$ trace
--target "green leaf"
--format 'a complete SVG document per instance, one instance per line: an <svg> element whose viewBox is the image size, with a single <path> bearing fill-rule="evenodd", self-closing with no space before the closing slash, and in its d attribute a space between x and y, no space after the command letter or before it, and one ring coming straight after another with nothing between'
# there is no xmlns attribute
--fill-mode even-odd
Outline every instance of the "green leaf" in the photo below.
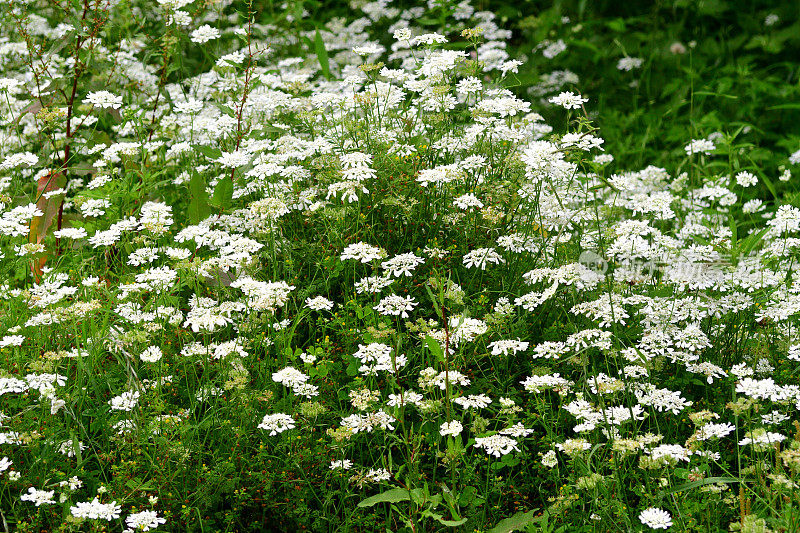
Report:
<svg viewBox="0 0 800 533"><path fill-rule="evenodd" d="M710 91L695 91L693 94L696 96L716 96L736 100L739 98L738 96L719 93L714 92Z"/></svg>
<svg viewBox="0 0 800 533"><path fill-rule="evenodd" d="M403 501L410 501L410 494L407 489L399 488L395 488L362 500L364 501L359 502L357 506L361 508L367 507L371 507L379 503L397 503Z"/></svg>
<svg viewBox="0 0 800 533"><path fill-rule="evenodd" d="M439 22L438 20L430 17L422 17L417 19L416 18L415 22L423 26L434 26L438 24Z"/></svg>
<svg viewBox="0 0 800 533"><path fill-rule="evenodd" d="M221 150L214 148L208 146L195 144L196 145L192 145L194 149L198 151L201 154L210 159L215 160L219 158L222 154Z"/></svg>
<svg viewBox="0 0 800 533"><path fill-rule="evenodd" d="M768 110L772 110L795 109L800 109L800 103L789 103L787 104L783 104L772 106L765 108Z"/></svg>
<svg viewBox="0 0 800 533"><path fill-rule="evenodd" d="M220 180L215 187L211 202L215 206L223 210L228 208L232 204L233 190L233 183L229 175Z"/></svg>
<svg viewBox="0 0 800 533"><path fill-rule="evenodd" d="M144 481L141 478L137 477L126 481L125 486L133 492L140 491L155 490L152 484L148 482Z"/></svg>
<svg viewBox="0 0 800 533"><path fill-rule="evenodd" d="M56 54L62 50L67 44L71 44L75 38L76 32L73 30L67 32L64 36L59 39L55 40L49 49L46 55L51 56Z"/></svg>
<svg viewBox="0 0 800 533"><path fill-rule="evenodd" d="M437 360L444 361L444 354L443 350L438 341L429 335L426 335L424 342L433 355L435 356Z"/></svg>
<svg viewBox="0 0 800 533"><path fill-rule="evenodd" d="M753 249L763 238L770 228L766 227L756 233L753 233L743 240L740 251L742 255L747 256Z"/></svg>
<svg viewBox="0 0 800 533"><path fill-rule="evenodd" d="M471 486L466 486L461 492L458 499L459 506L467 506L474 501L478 492L478 488Z"/></svg>
<svg viewBox="0 0 800 533"><path fill-rule="evenodd" d="M463 518L459 520L448 520L440 518L436 520L444 526L452 527L456 527L462 525L467 522L468 518Z"/></svg>
<svg viewBox="0 0 800 533"><path fill-rule="evenodd" d="M354 360L349 363L346 369L346 372L348 376L354 376L358 374L358 369L359 369L361 365L359 360L354 358Z"/></svg>
<svg viewBox="0 0 800 533"><path fill-rule="evenodd" d="M236 114L234 110L228 106L221 104L216 104L216 106L221 112L230 117L235 117Z"/></svg>
<svg viewBox="0 0 800 533"><path fill-rule="evenodd" d="M194 173L189 183L189 187L191 199L188 209L188 215L192 224L196 224L208 217L211 213L211 209L209 205L205 179L198 173Z"/></svg>
<svg viewBox="0 0 800 533"><path fill-rule="evenodd" d="M314 47L324 77L329 80L331 79L328 54L318 28L315 32Z"/></svg>
<svg viewBox="0 0 800 533"><path fill-rule="evenodd" d="M732 477L711 477L688 483L686 483L668 490L660 492L660 496L668 495L673 493L686 491L701 486L719 483L729 484L733 483L744 482L744 480Z"/></svg>
<svg viewBox="0 0 800 533"><path fill-rule="evenodd" d="M760 168L750 155L747 155L748 160L750 161L759 177L764 183L767 188L775 199L779 201L779 198L776 187L772 182Z"/></svg>
<svg viewBox="0 0 800 533"><path fill-rule="evenodd" d="M542 518L535 515L537 509L526 512L521 511L510 517L502 520L492 529L487 533L509 533L523 528L532 523L541 519Z"/></svg>

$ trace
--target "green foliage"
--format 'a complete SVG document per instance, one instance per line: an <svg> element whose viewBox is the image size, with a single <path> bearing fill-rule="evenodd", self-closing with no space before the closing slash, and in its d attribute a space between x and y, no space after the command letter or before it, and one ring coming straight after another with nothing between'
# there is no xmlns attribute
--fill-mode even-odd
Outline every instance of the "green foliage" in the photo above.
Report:
<svg viewBox="0 0 800 533"><path fill-rule="evenodd" d="M13 531L285 531L378 532L639 531L669 523L672 531L798 531L800 470L798 359L800 192L797 187L800 6L784 3L689 0L623 3L607 1L348 2L236 0L231 2L33 0L0 6L0 435L0 522Z"/></svg>

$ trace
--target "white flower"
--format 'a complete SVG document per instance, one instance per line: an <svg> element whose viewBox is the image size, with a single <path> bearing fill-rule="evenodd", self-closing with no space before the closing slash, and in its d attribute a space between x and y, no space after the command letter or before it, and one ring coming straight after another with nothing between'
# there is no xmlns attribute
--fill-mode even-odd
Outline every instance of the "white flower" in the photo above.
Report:
<svg viewBox="0 0 800 533"><path fill-rule="evenodd" d="M463 429L463 426L460 422L453 420L454 421L442 423L440 427L440 434L443 436L447 436L449 435L454 437L459 436Z"/></svg>
<svg viewBox="0 0 800 533"><path fill-rule="evenodd" d="M658 508L651 507L646 509L640 513L639 520L645 525L654 529L668 529L672 524L671 516L668 512Z"/></svg>
<svg viewBox="0 0 800 533"><path fill-rule="evenodd" d="M220 37L220 31L206 24L201 26L195 30L191 33L191 40L195 43L202 44Z"/></svg>
<svg viewBox="0 0 800 533"><path fill-rule="evenodd" d="M551 59L555 57L567 49L566 43L561 39L553 43L547 43L542 52L543 56L549 59Z"/></svg>
<svg viewBox="0 0 800 533"><path fill-rule="evenodd" d="M745 433L745 438L739 442L740 447L750 444L758 451L764 451L776 443L780 443L788 437L779 433L766 431L763 427Z"/></svg>
<svg viewBox="0 0 800 533"><path fill-rule="evenodd" d="M363 278L354 284L357 293L360 294L367 292L368 293L378 293L383 289L391 285L395 281L392 279L387 277L377 276L372 276Z"/></svg>
<svg viewBox="0 0 800 533"><path fill-rule="evenodd" d="M628 71L640 68L643 62L643 59L635 57L622 57L618 62L617 66L618 70Z"/></svg>
<svg viewBox="0 0 800 533"><path fill-rule="evenodd" d="M335 303L322 296L318 296L313 298L306 298L306 306L311 309L316 311L325 310L329 311L332 310L334 304Z"/></svg>
<svg viewBox="0 0 800 533"><path fill-rule="evenodd" d="M80 210L85 217L99 217L105 214L105 209L111 206L110 201L103 199L89 199L80 205Z"/></svg>
<svg viewBox="0 0 800 533"><path fill-rule="evenodd" d="M24 341L26 337L22 335L9 335L0 339L0 347L13 346L20 346Z"/></svg>
<svg viewBox="0 0 800 533"><path fill-rule="evenodd" d="M295 424L294 420L290 415L282 413L277 413L275 414L271 414L265 415L262 421L258 426L258 428L270 431L269 435L273 436L284 431L295 428Z"/></svg>
<svg viewBox="0 0 800 533"><path fill-rule="evenodd" d="M156 346L150 346L143 351L140 355L140 359L145 362L155 363L160 360L164 356L160 348Z"/></svg>
<svg viewBox="0 0 800 533"><path fill-rule="evenodd" d="M530 343L517 340L498 340L489 344L488 347L492 349L492 355L507 355L511 352L516 353L520 351L524 351L528 349Z"/></svg>
<svg viewBox="0 0 800 533"><path fill-rule="evenodd" d="M249 153L242 151L236 151L232 152L222 152L221 156L214 161L227 168L236 168L244 166L250 163L251 159L251 155Z"/></svg>
<svg viewBox="0 0 800 533"><path fill-rule="evenodd" d="M108 504L101 504L96 496L91 502L80 502L70 508L71 513L75 518L102 519L109 521L120 518L121 507L115 500Z"/></svg>
<svg viewBox="0 0 800 533"><path fill-rule="evenodd" d="M712 140L706 139L694 139L684 148L688 156L697 153L701 153L705 155L710 155L711 151L715 150L716 147Z"/></svg>
<svg viewBox="0 0 800 533"><path fill-rule="evenodd" d="M411 253L406 253L404 254L400 254L387 261L382 262L381 265L387 271L386 276L390 276L399 277L403 275L410 277L412 276L412 272L418 265L423 264L425 260Z"/></svg>
<svg viewBox="0 0 800 533"><path fill-rule="evenodd" d="M479 448L483 448L487 454L497 457L507 454L514 450L519 451L516 440L506 436L498 434L487 437L481 438L476 438L475 441L474 447Z"/></svg>
<svg viewBox="0 0 800 533"><path fill-rule="evenodd" d="M335 460L331 461L329 468L332 470L340 469L347 470L351 469L353 464L351 460L345 460Z"/></svg>
<svg viewBox="0 0 800 533"><path fill-rule="evenodd" d="M342 261L349 259L355 259L363 263L368 263L373 260L378 259L382 259L386 257L386 253L382 248L370 245L366 243L360 242L358 243L350 244L344 249L340 257Z"/></svg>
<svg viewBox="0 0 800 533"><path fill-rule="evenodd" d="M292 388L305 383L308 381L309 377L302 372L290 366L282 369L272 374L272 380L285 386Z"/></svg>
<svg viewBox="0 0 800 533"><path fill-rule="evenodd" d="M758 183L758 178L750 172L746 171L742 171L735 176L737 184L745 188L753 186Z"/></svg>
<svg viewBox="0 0 800 533"><path fill-rule="evenodd" d="M496 252L494 248L478 248L464 255L463 260L463 264L468 268L477 267L484 271L488 263L492 263L496 264L505 263L505 259L500 254Z"/></svg>
<svg viewBox="0 0 800 533"><path fill-rule="evenodd" d="M143 511L141 512L129 515L126 519L126 525L133 530L139 529L142 531L146 531L157 528L161 524L166 524L166 519L158 516L158 513L154 511Z"/></svg>
<svg viewBox="0 0 800 533"><path fill-rule="evenodd" d="M467 94L480 92L483 88L482 83L479 79L473 76L471 76L463 79L458 82L456 86L456 92L460 94Z"/></svg>
<svg viewBox="0 0 800 533"><path fill-rule="evenodd" d="M698 440L703 441L713 438L721 438L726 436L735 430L735 426L729 423L706 423L699 431L697 437Z"/></svg>
<svg viewBox="0 0 800 533"><path fill-rule="evenodd" d="M411 39L411 44L414 45L423 44L427 45L447 43L447 39L443 35L436 33L432 33L430 34L424 34Z"/></svg>
<svg viewBox="0 0 800 533"><path fill-rule="evenodd" d="M466 210L472 207L479 209L483 209L484 205L473 193L468 193L454 199L453 204L460 209Z"/></svg>
<svg viewBox="0 0 800 533"><path fill-rule="evenodd" d="M123 96L117 96L108 91L96 91L94 92L90 92L83 101L83 103L90 104L94 106L106 109L106 108L119 109L122 104Z"/></svg>
<svg viewBox="0 0 800 533"><path fill-rule="evenodd" d="M518 67L524 64L518 60L511 60L505 62L501 64L500 69L504 77L508 72L518 73Z"/></svg>
<svg viewBox="0 0 800 533"><path fill-rule="evenodd" d="M6 157L0 165L0 170L7 170L15 168L22 165L29 167L35 165L38 161L38 156L30 152L25 152L23 153L17 153Z"/></svg>
<svg viewBox="0 0 800 533"><path fill-rule="evenodd" d="M20 499L23 501L29 501L33 503L38 507L43 504L53 504L57 503L53 499L54 491L48 491L35 489L34 487L30 487L26 494L21 495Z"/></svg>
<svg viewBox="0 0 800 533"><path fill-rule="evenodd" d="M412 297L408 296L404 297L397 295L390 295L380 300L379 304L372 308L382 314L387 315L401 316L403 318L408 318L408 312L413 310L418 304Z"/></svg>
<svg viewBox="0 0 800 533"><path fill-rule="evenodd" d="M391 478L391 474L388 470L380 468L382 469L370 469L365 475L365 479L369 481L376 482L389 480Z"/></svg>
<svg viewBox="0 0 800 533"><path fill-rule="evenodd" d="M393 33L393 38L398 41L409 41L412 36L411 30L408 28L400 28Z"/></svg>
<svg viewBox="0 0 800 533"><path fill-rule="evenodd" d="M142 206L139 223L139 229L144 229L155 234L160 234L165 232L174 222L172 214L172 207L160 202L147 202Z"/></svg>
<svg viewBox="0 0 800 533"><path fill-rule="evenodd" d="M588 102L588 98L583 98L581 95L570 92L561 92L560 94L549 99L549 102L563 107L566 109L580 109L583 103Z"/></svg>
<svg viewBox="0 0 800 533"><path fill-rule="evenodd" d="M52 233L57 238L76 239L81 239L87 237L87 231L83 228L64 228L61 230L57 230Z"/></svg>
<svg viewBox="0 0 800 533"><path fill-rule="evenodd" d="M548 468L552 468L558 465L558 462L555 450L550 450L545 454L543 456L541 462L544 466Z"/></svg>
<svg viewBox="0 0 800 533"><path fill-rule="evenodd" d="M366 56L375 55L383 53L386 49L381 45L373 42L369 42L362 45L358 46L352 48L352 51L356 54L360 56Z"/></svg>
<svg viewBox="0 0 800 533"><path fill-rule="evenodd" d="M464 410L472 408L479 409L487 407L492 402L490 398L484 394L477 395L470 395L456 398L454 402L461 406Z"/></svg>
<svg viewBox="0 0 800 533"><path fill-rule="evenodd" d="M140 394L138 391L129 391L123 393L120 395L113 398L109 402L112 410L130 411L137 405Z"/></svg>

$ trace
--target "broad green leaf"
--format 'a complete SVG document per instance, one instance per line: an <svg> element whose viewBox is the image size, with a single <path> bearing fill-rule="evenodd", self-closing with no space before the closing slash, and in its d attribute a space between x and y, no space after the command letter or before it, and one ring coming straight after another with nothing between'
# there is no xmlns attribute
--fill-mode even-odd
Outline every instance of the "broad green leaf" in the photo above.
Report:
<svg viewBox="0 0 800 533"><path fill-rule="evenodd" d="M188 215L191 223L196 224L208 217L211 213L211 209L209 205L205 179L198 173L194 173L189 183L190 194L191 198L188 209Z"/></svg>
<svg viewBox="0 0 800 533"><path fill-rule="evenodd" d="M460 506L466 506L470 504L475 498L478 492L477 488L472 486L468 486L463 489L459 495L458 502Z"/></svg>
<svg viewBox="0 0 800 533"><path fill-rule="evenodd" d="M509 533L513 531L519 530L540 519L541 518L535 515L537 509L526 512L521 511L510 517L502 520L487 533Z"/></svg>
<svg viewBox="0 0 800 533"><path fill-rule="evenodd" d="M222 154L221 150L214 148L208 146L195 144L196 145L192 145L195 150L209 159L215 160L219 158Z"/></svg>
<svg viewBox="0 0 800 533"><path fill-rule="evenodd" d="M223 210L228 208L232 204L233 188L233 183L229 175L217 182L211 201L213 205Z"/></svg>
<svg viewBox="0 0 800 533"><path fill-rule="evenodd" d="M430 336L426 335L424 342L433 355L439 360L444 361L444 353L442 348L437 340Z"/></svg>
<svg viewBox="0 0 800 533"><path fill-rule="evenodd" d="M397 503L403 501L410 501L410 494L407 489L399 488L395 488L370 497L358 503L358 507L362 508L367 507L371 507L380 503Z"/></svg>

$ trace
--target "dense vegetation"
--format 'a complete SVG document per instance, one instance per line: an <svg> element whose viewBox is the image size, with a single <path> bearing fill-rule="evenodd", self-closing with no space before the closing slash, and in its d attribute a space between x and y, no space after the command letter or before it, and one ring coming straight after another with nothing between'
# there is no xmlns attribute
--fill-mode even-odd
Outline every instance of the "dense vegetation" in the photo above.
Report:
<svg viewBox="0 0 800 533"><path fill-rule="evenodd" d="M800 337L800 279L793 278L800 247L800 196L794 175L800 170L799 6L700 0L663 2L289 2L185 0L31 0L3 3L0 10L0 519L5 531L339 531L696 531L791 532L800 530Z"/></svg>

